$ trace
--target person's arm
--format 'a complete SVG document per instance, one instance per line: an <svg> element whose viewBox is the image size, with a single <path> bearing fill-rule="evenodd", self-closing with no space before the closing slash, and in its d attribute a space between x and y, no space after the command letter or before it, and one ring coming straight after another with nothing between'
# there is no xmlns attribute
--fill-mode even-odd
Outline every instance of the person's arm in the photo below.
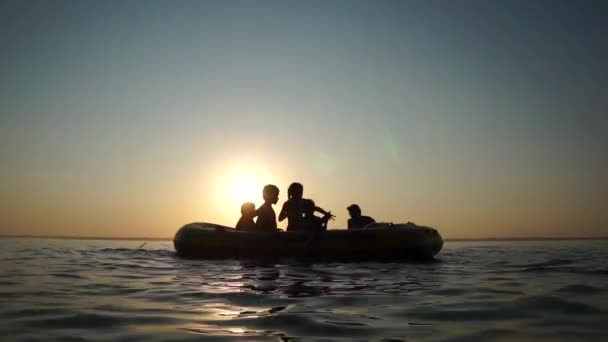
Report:
<svg viewBox="0 0 608 342"><path fill-rule="evenodd" d="M331 212L326 213L321 219L324 227L326 227L329 220L333 218L333 214L332 216Z"/></svg>
<svg viewBox="0 0 608 342"><path fill-rule="evenodd" d="M256 209L254 214L253 217L254 218L258 216L259 216L260 212L260 209L261 211L263 205L262 205Z"/></svg>
<svg viewBox="0 0 608 342"><path fill-rule="evenodd" d="M331 214L331 211L327 211L317 206L315 206L315 211L320 213L324 215L325 216L329 216L328 220L329 219L332 219L332 221L335 217L335 215Z"/></svg>
<svg viewBox="0 0 608 342"><path fill-rule="evenodd" d="M317 206L315 206L315 211L321 213L321 214L326 215L328 212L321 208Z"/></svg>
<svg viewBox="0 0 608 342"><path fill-rule="evenodd" d="M255 226L256 226L259 231L261 229L259 228L264 228L267 224L267 219L265 214L261 212L259 212L259 208L257 212L256 211L257 216L257 220L255 222Z"/></svg>
<svg viewBox="0 0 608 342"><path fill-rule="evenodd" d="M278 221L280 222L287 218L287 200L283 205L281 210L279 214Z"/></svg>
<svg viewBox="0 0 608 342"><path fill-rule="evenodd" d="M328 222L330 218L329 215L325 215L321 220L321 226L323 230L327 230L327 228Z"/></svg>
<svg viewBox="0 0 608 342"><path fill-rule="evenodd" d="M352 229L352 219L348 219L347 224L347 229Z"/></svg>
<svg viewBox="0 0 608 342"><path fill-rule="evenodd" d="M368 216L364 216L365 220L362 228L364 228L377 222L372 218Z"/></svg>

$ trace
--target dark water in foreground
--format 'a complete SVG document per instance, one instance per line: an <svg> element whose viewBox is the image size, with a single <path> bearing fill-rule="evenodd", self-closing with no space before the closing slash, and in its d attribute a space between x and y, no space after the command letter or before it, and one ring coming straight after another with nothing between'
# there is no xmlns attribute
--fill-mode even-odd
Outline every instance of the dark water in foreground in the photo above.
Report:
<svg viewBox="0 0 608 342"><path fill-rule="evenodd" d="M0 239L0 336L1 340L180 340L345 340L469 341L488 340L608 340L608 241L498 242L448 242L435 263L332 263L310 264L292 262L265 264L251 262L182 260L175 256L171 242L152 242L139 249L141 242L25 239Z"/></svg>

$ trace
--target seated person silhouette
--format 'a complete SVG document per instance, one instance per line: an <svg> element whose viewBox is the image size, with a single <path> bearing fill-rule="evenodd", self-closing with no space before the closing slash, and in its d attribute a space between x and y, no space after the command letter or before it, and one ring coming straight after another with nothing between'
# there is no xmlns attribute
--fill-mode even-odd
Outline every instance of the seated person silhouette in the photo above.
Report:
<svg viewBox="0 0 608 342"><path fill-rule="evenodd" d="M241 217L238 221L236 225L236 230L249 231L253 231L256 227L256 223L254 222L254 218L256 214L256 210L254 204L250 202L245 202L241 207Z"/></svg>
<svg viewBox="0 0 608 342"><path fill-rule="evenodd" d="M287 231L299 230L302 226L301 222L303 218L303 210L305 199L303 199L303 184L295 182L288 187L288 200L285 201L279 214L278 220L283 221L286 217L288 220ZM325 215L330 213L319 207L315 206L313 210ZM332 219L334 216L330 214Z"/></svg>
<svg viewBox="0 0 608 342"><path fill-rule="evenodd" d="M288 188L288 200L284 202L278 218L279 222L283 221L286 217L288 220L287 231L297 230L297 229L301 222L303 214L302 205L303 187L301 183L293 182Z"/></svg>
<svg viewBox="0 0 608 342"><path fill-rule="evenodd" d="M264 203L256 210L256 214L257 218L255 231L262 232L272 232L277 230L277 226L276 215L271 205L278 203L279 189L275 185L270 184L263 187L263 195Z"/></svg>
<svg viewBox="0 0 608 342"><path fill-rule="evenodd" d="M314 201L310 199L303 199L303 213L304 215L301 221L301 226L299 230L311 232L322 232L327 230L327 223L333 216L330 212L326 212L326 214L322 217L318 217L314 215L315 209L316 207Z"/></svg>
<svg viewBox="0 0 608 342"><path fill-rule="evenodd" d="M374 219L368 216L362 216L360 207L356 204L351 204L347 209L351 218L348 221L348 229L360 229L371 223L373 223L376 221Z"/></svg>

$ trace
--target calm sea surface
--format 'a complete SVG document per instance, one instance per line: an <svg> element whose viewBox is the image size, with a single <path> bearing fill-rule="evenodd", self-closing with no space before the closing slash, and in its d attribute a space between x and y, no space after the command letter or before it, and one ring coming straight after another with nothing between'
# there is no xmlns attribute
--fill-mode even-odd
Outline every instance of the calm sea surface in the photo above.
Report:
<svg viewBox="0 0 608 342"><path fill-rule="evenodd" d="M494 340L608 340L608 241L462 242L447 242L437 261L430 263L325 263L309 264L300 262L268 263L237 261L184 260L176 257L171 242L150 242L141 248L139 241L56 240L49 239L0 239L0 337L1 341L22 340L172 340L227 340L259 341L273 340L296 341L302 340L467 341Z"/></svg>

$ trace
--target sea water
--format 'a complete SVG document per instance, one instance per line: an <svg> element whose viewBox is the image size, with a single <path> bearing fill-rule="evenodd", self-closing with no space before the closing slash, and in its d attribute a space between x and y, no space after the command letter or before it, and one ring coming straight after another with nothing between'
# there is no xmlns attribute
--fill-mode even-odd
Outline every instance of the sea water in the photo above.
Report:
<svg viewBox="0 0 608 342"><path fill-rule="evenodd" d="M393 341L572 340L608 340L608 241L452 242L447 242L435 261L423 263L308 263L291 260L280 262L187 260L176 257L171 241L149 242L142 246L142 241L109 241L0 238L0 336L1 340L174 341L188 340L297 341Z"/></svg>

